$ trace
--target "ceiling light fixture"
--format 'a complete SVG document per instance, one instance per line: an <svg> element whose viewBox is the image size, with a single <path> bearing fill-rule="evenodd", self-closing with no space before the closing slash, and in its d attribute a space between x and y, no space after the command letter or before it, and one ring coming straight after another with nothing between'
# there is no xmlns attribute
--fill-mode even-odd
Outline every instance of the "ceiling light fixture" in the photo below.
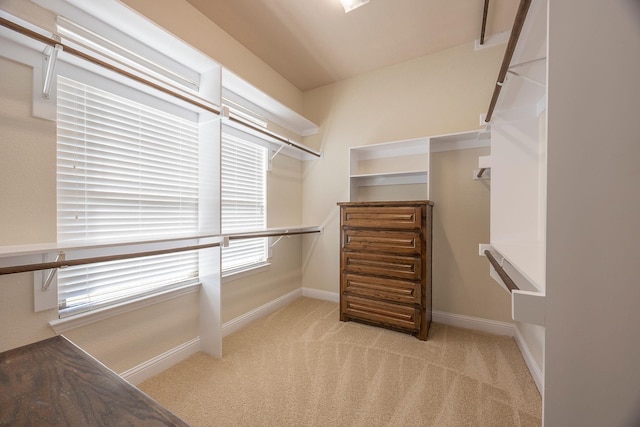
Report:
<svg viewBox="0 0 640 427"><path fill-rule="evenodd" d="M345 11L345 13L347 13L369 2L369 0L340 0L341 3Z"/></svg>

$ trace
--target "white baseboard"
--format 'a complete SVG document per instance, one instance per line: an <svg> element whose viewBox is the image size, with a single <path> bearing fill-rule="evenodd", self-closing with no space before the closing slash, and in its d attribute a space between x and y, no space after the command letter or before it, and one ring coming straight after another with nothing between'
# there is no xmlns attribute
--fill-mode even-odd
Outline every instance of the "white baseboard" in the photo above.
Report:
<svg viewBox="0 0 640 427"><path fill-rule="evenodd" d="M515 336L515 328L512 323L490 320L482 318L451 313L438 311L432 311L432 321L458 327L486 332L499 335Z"/></svg>
<svg viewBox="0 0 640 427"><path fill-rule="evenodd" d="M340 302L339 297L339 293L335 292L326 291L310 288L302 288L302 296L322 300L338 303Z"/></svg>
<svg viewBox="0 0 640 427"><path fill-rule="evenodd" d="M200 338L198 337L191 340L157 356L120 374L127 381L135 385L140 383L158 374L201 350L200 349Z"/></svg>
<svg viewBox="0 0 640 427"><path fill-rule="evenodd" d="M541 369L537 364L526 342L516 326L512 323L489 320L475 317L436 311L432 312L434 322L470 329L482 331L499 335L505 335L514 337L519 349L537 387L542 396L543 384L543 377Z"/></svg>
<svg viewBox="0 0 640 427"><path fill-rule="evenodd" d="M120 374L127 381L135 385L140 383L158 374L194 354L200 351L200 338L198 337L192 340L167 351ZM232 333L238 330L252 322L282 307L296 299L302 295L302 290L298 289L289 293L244 314L222 325L222 333L223 337Z"/></svg>
<svg viewBox="0 0 640 427"><path fill-rule="evenodd" d="M222 326L222 336L225 337L241 329L256 320L284 306L302 296L302 289L297 289L293 291L269 302L229 321L224 323Z"/></svg>
<svg viewBox="0 0 640 427"><path fill-rule="evenodd" d="M540 393L543 397L543 387L544 381L542 371L535 360L531 352L529 347L518 329L514 327L515 335L515 339L518 346L525 362Z"/></svg>
<svg viewBox="0 0 640 427"><path fill-rule="evenodd" d="M468 329L478 330L499 335L515 336L515 328L512 323L496 321L487 319L438 311L432 311L432 321ZM339 303L339 293L308 288L302 288L302 296Z"/></svg>

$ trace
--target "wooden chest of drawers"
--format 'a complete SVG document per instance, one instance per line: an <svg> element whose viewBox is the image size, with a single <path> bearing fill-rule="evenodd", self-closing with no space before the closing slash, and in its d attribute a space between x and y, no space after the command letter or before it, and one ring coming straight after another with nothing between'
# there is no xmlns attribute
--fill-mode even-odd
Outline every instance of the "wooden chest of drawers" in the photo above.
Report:
<svg viewBox="0 0 640 427"><path fill-rule="evenodd" d="M340 321L355 320L413 334L422 340L426 340L431 320L431 257L432 201L412 201L408 202L359 202L339 203L341 214L341 246Z"/></svg>

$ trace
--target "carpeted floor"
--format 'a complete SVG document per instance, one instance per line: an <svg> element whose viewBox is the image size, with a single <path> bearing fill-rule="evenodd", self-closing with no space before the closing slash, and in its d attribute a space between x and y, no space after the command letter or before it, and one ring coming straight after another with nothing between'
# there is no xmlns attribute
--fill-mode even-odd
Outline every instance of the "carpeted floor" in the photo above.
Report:
<svg viewBox="0 0 640 427"><path fill-rule="evenodd" d="M432 323L428 342L423 342L409 335L355 323L339 321L338 304L314 299L300 298L282 309L225 338L223 344L224 357L217 360L201 352L139 385L142 390L194 426L458 426L525 427L541 425L541 399L514 340L510 337L498 336Z"/></svg>

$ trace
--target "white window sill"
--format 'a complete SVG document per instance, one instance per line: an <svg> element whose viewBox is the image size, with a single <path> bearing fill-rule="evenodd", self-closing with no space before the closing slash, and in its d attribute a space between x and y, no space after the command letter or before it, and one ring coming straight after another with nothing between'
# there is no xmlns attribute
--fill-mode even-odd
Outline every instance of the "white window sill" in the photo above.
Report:
<svg viewBox="0 0 640 427"><path fill-rule="evenodd" d="M162 302L167 301L185 295L200 291L201 283L194 283L152 295L147 296L121 303L113 306L74 315L60 319L56 319L49 322L49 326L58 334L81 327L106 319Z"/></svg>
<svg viewBox="0 0 640 427"><path fill-rule="evenodd" d="M222 272L222 279L221 281L223 284L229 282L246 277L263 272L268 270L271 264L267 261L261 263L255 264L248 267L242 268L244 269L233 270L229 272Z"/></svg>

